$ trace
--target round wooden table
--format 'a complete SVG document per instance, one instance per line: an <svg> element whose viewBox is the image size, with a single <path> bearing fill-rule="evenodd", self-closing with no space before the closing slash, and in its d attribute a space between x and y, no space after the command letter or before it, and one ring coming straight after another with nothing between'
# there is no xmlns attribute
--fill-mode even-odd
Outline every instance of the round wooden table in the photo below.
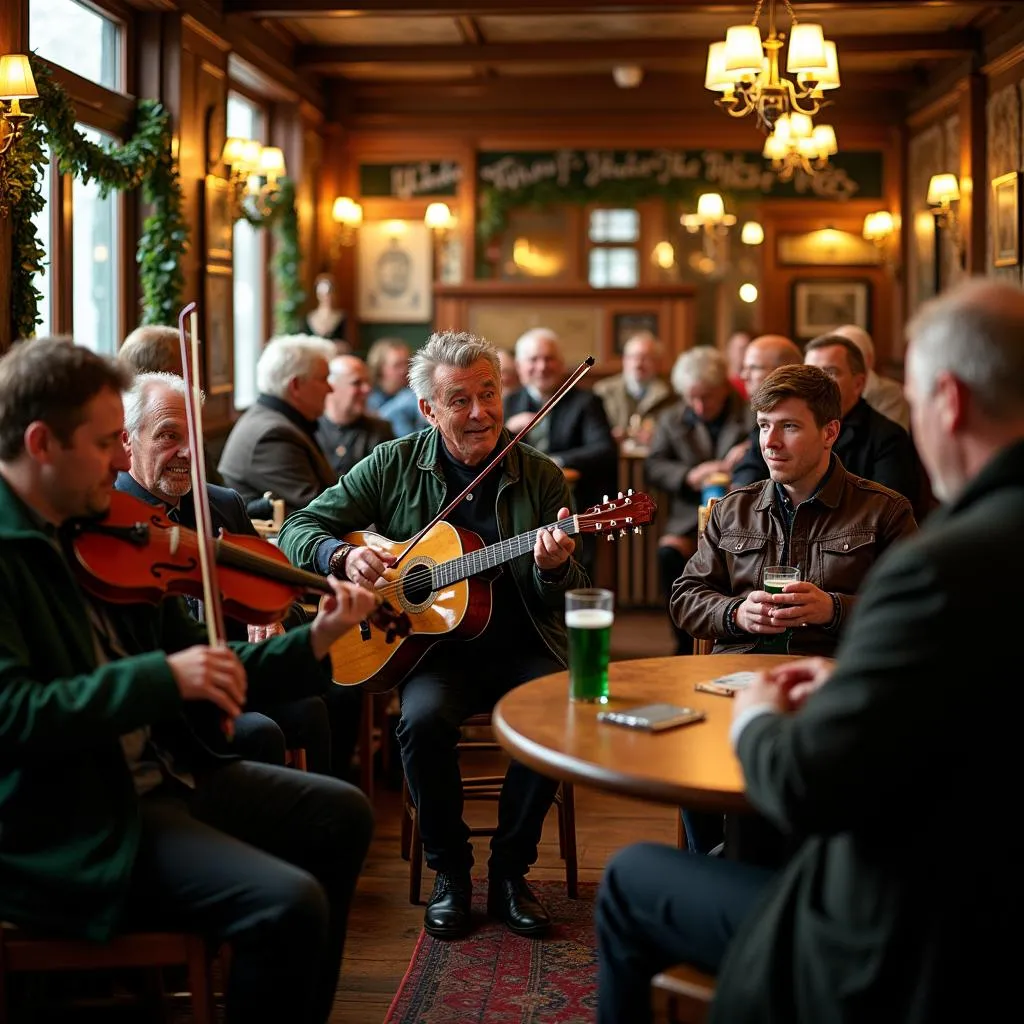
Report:
<svg viewBox="0 0 1024 1024"><path fill-rule="evenodd" d="M787 655L740 654L642 659L614 662L609 667L610 699L606 705L575 703L568 699L568 672L561 672L528 682L508 693L496 704L492 723L497 738L511 756L544 775L629 796L690 807L724 812L747 809L741 770L728 741L733 699L696 691L693 684L737 671L757 671L798 659ZM602 709L623 709L651 703L668 703L703 709L708 717L702 722L653 734L596 721Z"/></svg>

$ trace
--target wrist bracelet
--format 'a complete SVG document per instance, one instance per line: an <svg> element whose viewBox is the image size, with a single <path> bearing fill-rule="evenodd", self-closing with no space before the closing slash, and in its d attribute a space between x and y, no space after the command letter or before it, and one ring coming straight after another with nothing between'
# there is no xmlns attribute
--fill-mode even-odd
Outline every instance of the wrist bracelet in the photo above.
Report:
<svg viewBox="0 0 1024 1024"><path fill-rule="evenodd" d="M328 563L328 568L329 574L341 580L348 580L345 571L345 566L348 556L354 548L352 544L343 543L331 553Z"/></svg>

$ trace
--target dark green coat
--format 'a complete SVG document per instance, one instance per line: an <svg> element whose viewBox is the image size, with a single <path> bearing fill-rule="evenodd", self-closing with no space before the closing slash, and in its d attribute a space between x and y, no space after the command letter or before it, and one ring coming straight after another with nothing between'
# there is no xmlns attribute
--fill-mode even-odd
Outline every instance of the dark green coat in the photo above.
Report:
<svg viewBox="0 0 1024 1024"><path fill-rule="evenodd" d="M370 454L304 509L286 518L278 543L294 565L313 571L316 549L324 539L367 529L370 525L393 542L408 540L456 496L447 492L439 448L440 434L435 428L378 445ZM569 490L561 470L546 456L527 445L519 444L505 457L497 497L497 521L502 540L556 522L559 508L572 507ZM508 563L527 610L542 639L562 664L566 664L566 638L564 626L564 591L589 586L584 569L573 559L567 573L556 583L544 581L531 554L522 556ZM507 444L510 436L503 430L499 444Z"/></svg>
<svg viewBox="0 0 1024 1024"><path fill-rule="evenodd" d="M144 653L99 667L86 603L65 559L31 519L26 508L0 476L0 920L102 940L112 932L125 897L139 839L138 803L119 737L143 725L166 726L191 743L195 765L215 757L200 741L191 726L215 723L212 705L192 701L188 720L165 655L205 641L205 632L191 619L181 599L167 599L159 605L107 605L124 648ZM246 665L251 692L268 693L277 681L286 681L290 697L317 691L329 680L328 662L313 659L306 626L259 645L233 645Z"/></svg>

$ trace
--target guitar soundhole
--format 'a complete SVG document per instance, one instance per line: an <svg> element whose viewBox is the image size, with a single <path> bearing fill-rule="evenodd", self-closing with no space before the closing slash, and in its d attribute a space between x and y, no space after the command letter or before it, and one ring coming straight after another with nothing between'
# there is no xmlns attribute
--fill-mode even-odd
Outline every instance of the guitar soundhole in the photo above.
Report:
<svg viewBox="0 0 1024 1024"><path fill-rule="evenodd" d="M411 565L408 570L402 577L403 603L413 606L425 604L429 599L432 593L431 582L431 567L425 564Z"/></svg>

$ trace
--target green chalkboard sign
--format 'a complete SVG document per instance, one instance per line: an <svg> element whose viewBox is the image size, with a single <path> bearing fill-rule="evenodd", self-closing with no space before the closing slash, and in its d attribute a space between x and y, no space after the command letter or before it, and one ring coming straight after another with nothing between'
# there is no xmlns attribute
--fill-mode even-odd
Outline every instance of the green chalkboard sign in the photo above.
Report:
<svg viewBox="0 0 1024 1024"><path fill-rule="evenodd" d="M360 193L362 197L389 197L405 199L438 196L455 196L462 173L461 165L452 161L421 161L417 162L360 164L359 169Z"/></svg>

